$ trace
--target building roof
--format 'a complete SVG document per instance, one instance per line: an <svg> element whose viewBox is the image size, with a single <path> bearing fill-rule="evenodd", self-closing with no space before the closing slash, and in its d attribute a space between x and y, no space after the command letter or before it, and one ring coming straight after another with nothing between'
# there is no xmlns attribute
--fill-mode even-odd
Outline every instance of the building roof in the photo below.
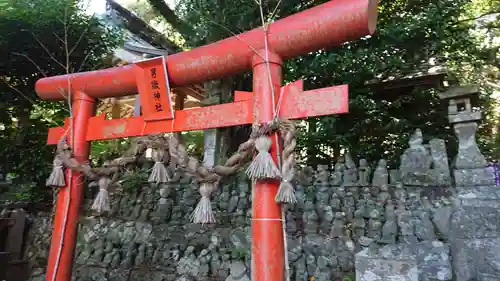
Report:
<svg viewBox="0 0 500 281"><path fill-rule="evenodd" d="M114 54L113 62L117 65L124 65L145 59L180 52L182 49L133 13L113 0L106 0L106 13L101 16L101 20L107 25L119 28L124 34L124 45L114 50ZM125 118L133 115L136 107L136 95L119 98L111 98L102 100L98 107L98 112L112 115L115 118ZM205 97L203 85L191 85L172 89L172 102L178 101L177 96L185 97L182 108L199 107L201 102Z"/></svg>

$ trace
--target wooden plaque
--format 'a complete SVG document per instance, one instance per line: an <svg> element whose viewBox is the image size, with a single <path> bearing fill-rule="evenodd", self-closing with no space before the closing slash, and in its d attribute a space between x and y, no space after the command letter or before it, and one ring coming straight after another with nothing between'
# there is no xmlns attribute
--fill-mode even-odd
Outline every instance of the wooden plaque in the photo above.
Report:
<svg viewBox="0 0 500 281"><path fill-rule="evenodd" d="M135 67L137 86L139 93L142 112L142 115L145 121L174 119L174 113L171 96L165 57L163 57L146 60L135 63Z"/></svg>

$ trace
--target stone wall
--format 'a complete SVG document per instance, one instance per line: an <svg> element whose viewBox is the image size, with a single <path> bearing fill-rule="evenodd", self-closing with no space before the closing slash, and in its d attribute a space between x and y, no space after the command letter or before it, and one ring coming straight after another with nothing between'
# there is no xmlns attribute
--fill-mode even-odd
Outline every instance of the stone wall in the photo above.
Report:
<svg viewBox="0 0 500 281"><path fill-rule="evenodd" d="M286 208L287 245L291 280L306 280L312 276L321 281L354 274L355 268L355 253L361 252L371 261L373 247L416 244L423 251L418 258L426 263L429 255L439 256L439 260L432 264L439 273L449 276L451 272L448 245L448 219L451 212L453 189L450 185L439 185L432 179L445 177L433 177L428 181L416 186L404 185L397 171L388 171L384 159L373 170L363 159L356 165L348 153L340 160L332 171L322 165L315 171L309 168L304 169L297 178L296 188L298 203ZM231 267L237 267L237 261L241 261L250 270L250 214L251 200L250 183L243 177L233 178L221 184L217 193L212 197L218 223L214 225L202 226L189 223L189 216L199 200L197 185L186 176L181 184L154 186L145 183L130 192L112 194L112 210L109 215L100 217L87 214L81 219L74 273L75 280L174 280L193 277L199 280L223 280L228 276ZM40 216L35 219L35 225L30 236L31 242L27 252L34 265L33 280L43 280L51 229L48 217ZM358 271L371 263L358 263ZM432 175L441 174L431 169L427 172ZM437 154L429 152L429 160ZM399 249L403 252L411 250Z"/></svg>

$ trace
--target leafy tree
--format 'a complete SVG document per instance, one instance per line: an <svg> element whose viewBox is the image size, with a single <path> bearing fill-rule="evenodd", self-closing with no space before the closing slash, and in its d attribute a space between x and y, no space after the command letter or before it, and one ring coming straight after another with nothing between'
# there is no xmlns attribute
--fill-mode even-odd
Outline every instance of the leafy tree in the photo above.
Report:
<svg viewBox="0 0 500 281"><path fill-rule="evenodd" d="M323 163L331 164L344 148L351 150L355 156L368 158L373 161L383 157L389 159L392 165L397 165L397 157L407 145L407 136L417 127L422 128L427 137L441 137L447 140L451 155L455 146L455 138L447 127L446 109L436 95L436 90L408 87L405 92L382 96L367 86L367 81L403 77L427 68L431 63L447 67L452 83L478 83L484 86L481 106L488 117L491 113L492 101L487 95L491 90L484 83L485 68L498 67L498 42L493 39L498 31L498 20L489 22L481 35L477 33L477 20L487 15L498 16L498 3L487 0L446 0L430 1L415 0L411 1L381 1L379 5L378 30L374 36L345 44L338 48L319 51L290 61L286 64L285 81L304 79L308 88L326 87L335 84L350 84L350 114L311 119L307 127L301 127L303 134L300 138L300 144L315 161L309 164ZM176 9L183 24L189 23L196 32L195 38L189 33L182 33L192 47L205 44L230 36L231 31L236 33L260 26L259 8L255 1L239 0L230 2L209 0L182 0ZM263 1L264 11L273 20L325 2L321 0L311 1ZM487 147L498 147L498 140L491 137L491 123L486 122L481 128L479 141ZM175 27L179 20L171 21L171 12L161 14ZM250 80L243 76L244 88L248 88ZM147 0L157 6L163 1ZM485 46L484 39L488 38L489 45ZM168 7L157 8L166 12ZM177 29L181 34L185 27Z"/></svg>
<svg viewBox="0 0 500 281"><path fill-rule="evenodd" d="M41 190L50 171L53 154L53 147L46 146L47 128L62 124L64 118L70 115L65 102L47 102L39 100L34 91L35 82L43 77L90 70L107 65L107 57L120 41L119 33L102 25L96 17L85 14L83 2L71 0L45 0L41 1L23 0L2 1L0 9L0 50L2 54L0 64L0 175L9 175L15 184L36 183L35 190Z"/></svg>

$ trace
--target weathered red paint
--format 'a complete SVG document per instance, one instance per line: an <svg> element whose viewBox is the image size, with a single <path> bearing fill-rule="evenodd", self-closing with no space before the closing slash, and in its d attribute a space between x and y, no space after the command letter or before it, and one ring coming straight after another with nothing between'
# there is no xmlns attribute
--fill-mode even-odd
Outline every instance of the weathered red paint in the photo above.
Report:
<svg viewBox="0 0 500 281"><path fill-rule="evenodd" d="M272 23L269 27L269 47L283 59L287 59L326 47L337 46L345 42L356 39L373 33L375 29L377 0L334 0ZM254 52L248 46L254 49L264 49L264 37L262 28L258 28L239 35L185 52L173 54L167 57L167 65L171 86L175 87L198 83L251 69L251 62ZM137 93L136 78L134 71L134 64L121 67L46 78L39 80L36 85L36 91L40 98L47 100L64 100L64 95L67 95L68 79L70 79L73 90L81 90L95 98L118 97Z"/></svg>
<svg viewBox="0 0 500 281"><path fill-rule="evenodd" d="M284 281L284 241L281 212L281 204L276 203L275 198L279 185L279 180L257 180L254 184L252 190L252 222L251 226L252 236L251 250L252 262L252 280L272 281L273 280ZM255 55L253 63L254 121L259 124L269 122L276 116L275 109L279 100L280 90L280 85L282 82L282 62L277 54L269 53L269 68L261 57ZM274 161L278 165L278 154L280 150L277 146L277 142L278 138L276 133L271 135L273 142L270 152ZM272 84L268 81L271 75Z"/></svg>
<svg viewBox="0 0 500 281"><path fill-rule="evenodd" d="M74 260L74 252L78 227L78 220L80 208L83 200L84 178L80 173L74 172L67 172L66 180L68 183L71 175L71 186L59 189L54 220L54 231L53 231L46 275L46 280L63 280L68 281L71 279L72 267ZM90 143L86 141L87 131L87 123L94 113L95 100L80 91L74 94L73 108L73 121L76 129L68 133L68 143L72 144L74 157L79 161L83 162L88 160Z"/></svg>
<svg viewBox="0 0 500 281"><path fill-rule="evenodd" d="M74 112L73 127L75 141L73 148L76 158L81 161L87 161L89 141L176 131L194 130L269 121L273 118L282 80L281 60L286 59L325 47L329 47L373 33L375 28L377 0L335 0L278 21L269 26L269 51L273 86L269 85L267 70L263 61L247 44L260 51L260 55L265 57L263 29L255 29L246 33L186 52L175 54L167 57L167 68L172 86L183 86L222 77L253 68L254 74L253 93L238 92L235 96L235 102L198 109L176 111L174 120L158 120L146 122L142 116L128 119L105 120L103 116L91 117L95 98L116 97L134 94L138 91L136 74L137 66L133 65L97 71L52 77L39 80L36 85L37 94L44 100L64 100L68 93L78 93L74 100L73 108ZM252 267L252 281L284 281L284 256L280 206L274 202L278 181L258 181L254 187L252 214ZM59 194L47 274L47 281L70 281L72 268L79 208L82 198L81 177L75 173L70 188L63 188ZM303 92L301 81L283 87L279 117L292 119L347 112L347 85ZM66 131L69 122L64 127L49 129L49 144L55 144ZM278 150L275 141L270 152L276 162ZM271 88L275 88L275 101L271 97ZM53 272L57 269L56 278L52 280ZM65 196L71 194L69 203ZM57 252L62 244L62 252ZM66 213L67 202L70 207Z"/></svg>
<svg viewBox="0 0 500 281"><path fill-rule="evenodd" d="M86 141L105 140L128 137L142 136L161 133L179 132L251 124L253 112L253 92L235 91L235 102L185 110L179 110L175 112L175 120L161 120L147 121L143 116L139 116L123 119L116 119L106 120L104 114L89 118ZM302 79L283 87L283 97L281 103L279 117L287 119L299 119L326 115L348 113L348 85L343 85L306 91L302 90ZM47 144L57 144L66 131L69 124L69 120L61 127L49 128Z"/></svg>

